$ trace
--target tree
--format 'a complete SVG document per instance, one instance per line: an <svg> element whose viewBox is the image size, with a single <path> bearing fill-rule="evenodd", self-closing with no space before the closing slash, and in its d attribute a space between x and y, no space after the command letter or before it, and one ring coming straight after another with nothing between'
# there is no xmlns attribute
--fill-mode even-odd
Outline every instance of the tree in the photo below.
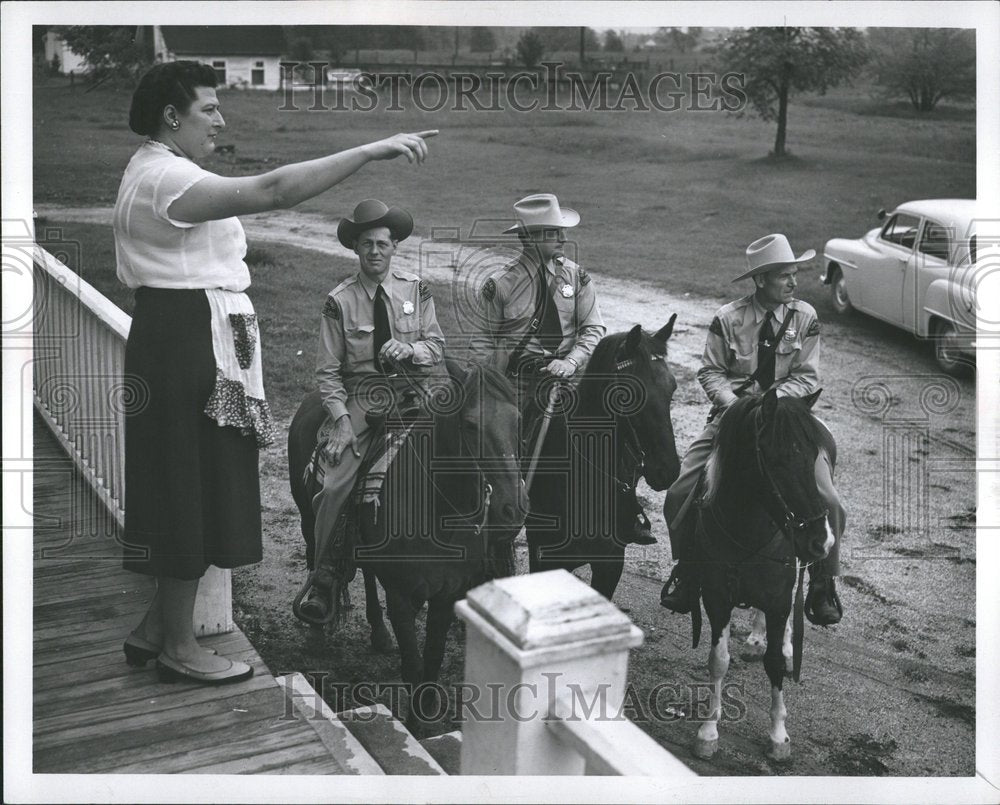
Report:
<svg viewBox="0 0 1000 805"><path fill-rule="evenodd" d="M493 31L487 27L473 27L470 36L470 48L472 52L492 52L496 47L496 40Z"/></svg>
<svg viewBox="0 0 1000 805"><path fill-rule="evenodd" d="M95 82L101 82L111 79L124 79L136 84L140 75L150 63L148 49L135 39L136 26L61 26L55 29L68 47L86 60Z"/></svg>
<svg viewBox="0 0 1000 805"><path fill-rule="evenodd" d="M310 38L303 36L294 39L291 43L288 54L289 60L304 63L313 60L314 56L313 44Z"/></svg>
<svg viewBox="0 0 1000 805"><path fill-rule="evenodd" d="M918 112L932 111L939 101L947 97L958 99L975 97L976 85L975 30L944 28L869 29L869 40L872 46L876 82L882 86L888 97L906 97Z"/></svg>
<svg viewBox="0 0 1000 805"><path fill-rule="evenodd" d="M614 29L609 29L605 31L603 49L607 52L621 52L625 49L623 40L619 34Z"/></svg>
<svg viewBox="0 0 1000 805"><path fill-rule="evenodd" d="M777 120L777 128L773 156L785 156L788 100L793 91L817 91L821 93L850 79L868 61L867 48L860 30L848 28L753 28L734 31L716 49L719 71L744 75L744 91L753 113L765 120ZM751 112L745 108L739 114L746 114Z"/></svg>
<svg viewBox="0 0 1000 805"><path fill-rule="evenodd" d="M527 31L522 34L517 43L516 50L519 60L527 67L531 68L537 65L541 59L545 50L545 45L539 35L534 31Z"/></svg>

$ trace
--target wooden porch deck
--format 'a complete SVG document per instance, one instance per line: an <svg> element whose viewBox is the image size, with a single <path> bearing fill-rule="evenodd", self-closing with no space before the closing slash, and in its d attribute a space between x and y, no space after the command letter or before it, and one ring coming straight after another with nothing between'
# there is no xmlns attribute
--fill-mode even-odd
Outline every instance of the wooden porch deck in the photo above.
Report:
<svg viewBox="0 0 1000 805"><path fill-rule="evenodd" d="M123 571L116 525L41 420L36 416L34 430L33 772L37 773L163 773L352 774L326 749L310 721L287 716L284 693L241 631L206 638L204 644L254 665L255 675L246 682L214 688L184 683L160 684L152 663L144 669L131 668L124 660L121 643L142 614L153 592L153 580Z"/></svg>

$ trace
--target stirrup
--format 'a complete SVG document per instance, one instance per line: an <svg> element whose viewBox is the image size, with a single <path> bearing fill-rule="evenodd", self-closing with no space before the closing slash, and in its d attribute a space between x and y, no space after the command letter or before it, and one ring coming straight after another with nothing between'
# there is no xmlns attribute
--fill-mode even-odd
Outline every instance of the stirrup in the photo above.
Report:
<svg viewBox="0 0 1000 805"><path fill-rule="evenodd" d="M661 590L660 605L678 614L688 614L693 610L696 587L696 580L692 578L691 569L685 567L679 562L673 569L668 579ZM668 603L667 598L677 598L678 592L687 592L686 599ZM690 585L690 590L684 591L682 585Z"/></svg>
<svg viewBox="0 0 1000 805"><path fill-rule="evenodd" d="M826 577L823 582L823 589L815 595L811 586L805 603L804 612L805 616L812 624L825 627L839 623L843 616L843 607L841 602L832 577ZM835 618L827 617L821 617L815 610L817 603L830 603L836 610L837 614Z"/></svg>

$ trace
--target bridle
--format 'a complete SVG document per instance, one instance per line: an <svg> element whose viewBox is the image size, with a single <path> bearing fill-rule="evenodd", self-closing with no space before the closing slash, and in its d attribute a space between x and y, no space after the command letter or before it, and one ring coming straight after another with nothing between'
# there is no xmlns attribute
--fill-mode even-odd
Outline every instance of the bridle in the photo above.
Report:
<svg viewBox="0 0 1000 805"><path fill-rule="evenodd" d="M615 413L616 430L622 422L627 426L626 437L622 446L623 459L628 458L634 459L630 473L628 469L629 465L623 460L620 465L623 471L619 474L632 478L629 482L624 481L617 475L611 476L622 493L627 492L631 490L643 473L645 464L645 454L638 432L632 419L632 415L620 413ZM615 367L616 373L620 373L624 370L635 365L635 358L616 360ZM649 354L650 361L664 361L667 356L656 354Z"/></svg>
<svg viewBox="0 0 1000 805"><path fill-rule="evenodd" d="M827 517L828 509L807 517L797 515L786 500L768 467L760 443L763 426L761 422L761 411L759 407L755 412L754 425L754 455L757 468L767 485L770 498L776 503L777 507L765 506L768 515L779 529L779 534L787 538L791 544L795 564L799 564L803 570L816 562L802 562L795 553L796 535L802 533L812 524ZM746 552L746 559L758 557L786 565L790 564L785 558L771 555L763 551L774 543L778 536L754 548L746 545L736 538L719 519L713 503L705 507L699 507L699 516L708 508L716 526L728 540L739 549ZM780 515L775 516L774 507L781 511Z"/></svg>
<svg viewBox="0 0 1000 805"><path fill-rule="evenodd" d="M770 494L777 503L781 513L780 518L772 518L782 531L794 542L795 535L803 532L812 524L826 518L829 510L825 508L820 512L809 516L800 516L796 514L786 501L767 465L760 444L760 439L763 429L761 421L761 411L759 407L755 413L754 432L754 444L755 458L758 469L767 482Z"/></svg>

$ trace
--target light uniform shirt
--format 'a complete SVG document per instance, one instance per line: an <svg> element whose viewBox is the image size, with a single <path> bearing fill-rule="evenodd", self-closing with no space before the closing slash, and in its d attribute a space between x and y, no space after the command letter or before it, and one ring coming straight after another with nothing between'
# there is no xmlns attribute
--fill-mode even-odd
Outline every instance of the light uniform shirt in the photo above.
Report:
<svg viewBox="0 0 1000 805"><path fill-rule="evenodd" d="M478 332L470 341L471 360L505 372L511 353L521 341L538 309L538 266L524 256L490 276L479 294L479 321L475 322ZM585 364L606 331L598 305L593 281L581 267L569 259L549 261L544 269L550 293L557 309L563 338L555 354L545 350L536 335L529 338L523 350L523 356L549 356L574 359L581 367Z"/></svg>
<svg viewBox="0 0 1000 805"><path fill-rule="evenodd" d="M709 398L717 407L724 407L737 398L734 392L756 369L758 364L758 340L766 313L753 294L719 308L710 326L701 368L696 375ZM787 305L781 305L773 311L775 319L771 329L776 334L788 310L793 310L793 316L786 331L775 349L775 388L779 396L804 397L816 390L819 382L820 327L815 309L803 300L793 300ZM755 382L748 391L759 392L765 391Z"/></svg>
<svg viewBox="0 0 1000 805"><path fill-rule="evenodd" d="M214 175L155 141L148 141L142 145L129 162L122 179L113 215L117 262L117 277L131 289L141 286L181 289L222 289L241 292L250 285L250 273L244 260L247 246L243 228L236 217L197 223L182 222L169 217L169 205L200 180Z"/></svg>
<svg viewBox="0 0 1000 805"><path fill-rule="evenodd" d="M324 406L336 419L347 412L348 395L364 377L379 374L374 362L374 301L377 285L360 271L332 290L327 297L320 328L316 375ZM410 370L440 364L444 356L444 336L437 320L434 303L429 287L417 276L406 271L390 269L382 285L387 296L386 304L392 338L413 346L413 356L404 363Z"/></svg>

